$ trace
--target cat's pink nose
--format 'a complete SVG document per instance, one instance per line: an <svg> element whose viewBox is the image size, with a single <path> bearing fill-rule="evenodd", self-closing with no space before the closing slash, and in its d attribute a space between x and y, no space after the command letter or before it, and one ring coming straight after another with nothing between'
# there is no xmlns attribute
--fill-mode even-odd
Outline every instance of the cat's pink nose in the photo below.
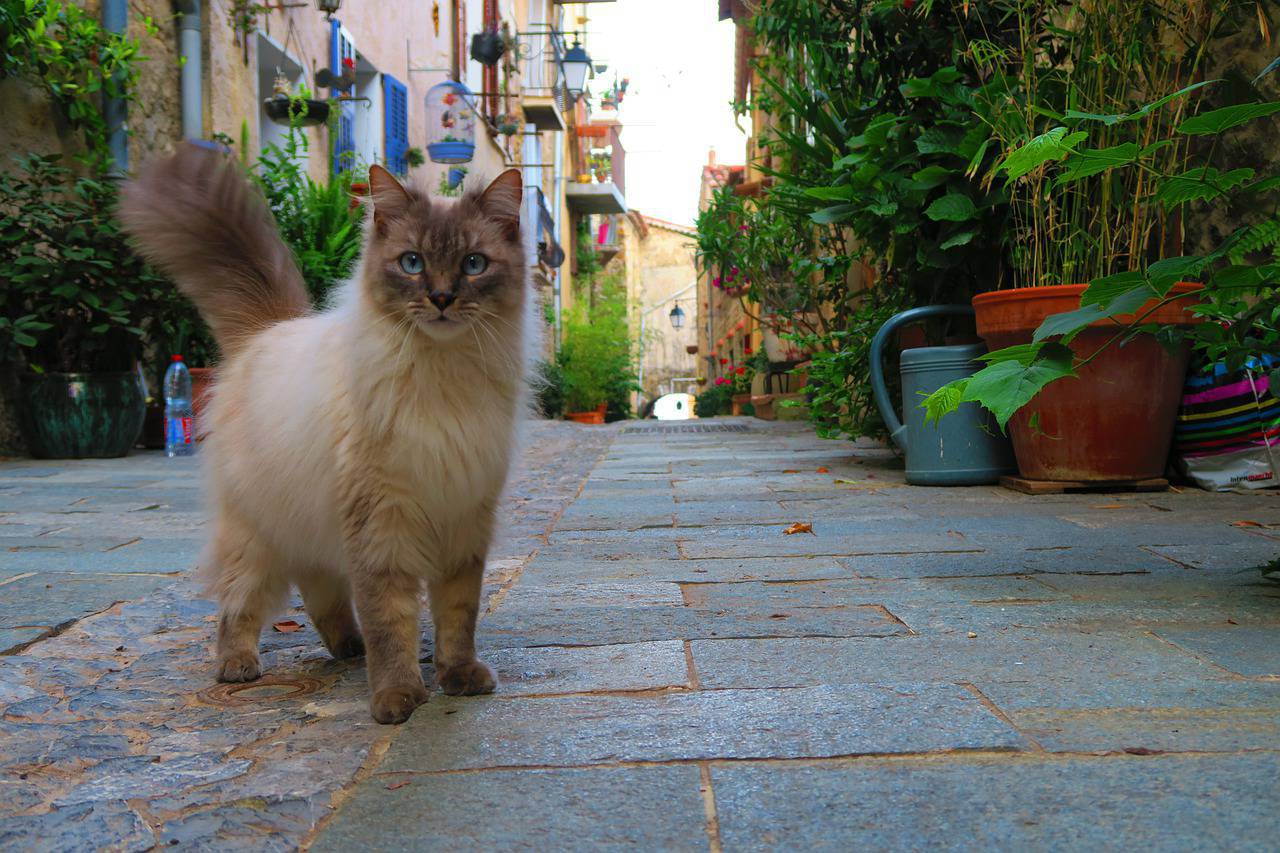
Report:
<svg viewBox="0 0 1280 853"><path fill-rule="evenodd" d="M435 291L428 296L429 300L442 312L455 301L455 294L450 291Z"/></svg>

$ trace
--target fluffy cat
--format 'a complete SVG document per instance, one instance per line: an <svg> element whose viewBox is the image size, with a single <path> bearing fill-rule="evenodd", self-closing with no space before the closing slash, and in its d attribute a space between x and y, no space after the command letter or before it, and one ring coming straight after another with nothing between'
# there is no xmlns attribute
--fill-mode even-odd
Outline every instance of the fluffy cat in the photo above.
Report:
<svg viewBox="0 0 1280 853"><path fill-rule="evenodd" d="M240 683L259 678L259 633L295 585L329 652L340 658L367 653L372 715L379 723L401 723L428 697L419 662L420 589L426 586L435 630L434 661L438 685L450 695L492 692L496 675L476 654L474 639L484 565L510 460L525 386L526 319L530 288L520 226L522 189L519 171L509 169L485 189L454 200L433 198L375 165L370 170L371 209L360 264L327 310L313 312L293 256L280 238L264 199L230 157L188 143L177 154L152 166L122 192L121 217L144 256L172 277L195 303L217 338L222 354L203 445L212 515L211 540L201 561L220 604L217 644L217 678Z"/></svg>

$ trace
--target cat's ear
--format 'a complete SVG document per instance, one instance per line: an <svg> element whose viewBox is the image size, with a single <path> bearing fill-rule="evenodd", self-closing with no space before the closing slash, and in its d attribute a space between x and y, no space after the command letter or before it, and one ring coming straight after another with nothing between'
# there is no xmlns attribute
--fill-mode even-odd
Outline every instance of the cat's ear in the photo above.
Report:
<svg viewBox="0 0 1280 853"><path fill-rule="evenodd" d="M412 197L399 181L389 172L381 166L374 164L369 169L369 190L374 209L374 224L379 236L386 236L387 221L403 214L412 201Z"/></svg>
<svg viewBox="0 0 1280 853"><path fill-rule="evenodd" d="M520 171L516 169L509 169L496 178L479 197L479 205L485 214L503 225L510 239L518 239L520 232L520 219L523 190L523 183Z"/></svg>

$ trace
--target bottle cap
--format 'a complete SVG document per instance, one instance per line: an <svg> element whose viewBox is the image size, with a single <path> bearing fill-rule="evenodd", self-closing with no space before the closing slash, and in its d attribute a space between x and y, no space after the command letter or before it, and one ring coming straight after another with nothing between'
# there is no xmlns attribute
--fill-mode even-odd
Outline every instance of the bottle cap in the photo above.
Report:
<svg viewBox="0 0 1280 853"><path fill-rule="evenodd" d="M179 354L174 354L171 359L174 362L179 362L183 361L183 356Z"/></svg>

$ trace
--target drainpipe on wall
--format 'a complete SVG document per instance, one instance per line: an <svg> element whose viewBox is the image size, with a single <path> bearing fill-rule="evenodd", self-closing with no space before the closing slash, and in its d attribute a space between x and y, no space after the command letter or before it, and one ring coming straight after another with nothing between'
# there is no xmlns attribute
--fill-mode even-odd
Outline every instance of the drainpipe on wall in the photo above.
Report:
<svg viewBox="0 0 1280 853"><path fill-rule="evenodd" d="M202 75L201 61L202 51L202 28L200 0L174 0L174 6L179 15L179 53L182 61L180 75L181 109L181 127L183 139L201 139L203 134Z"/></svg>
<svg viewBox="0 0 1280 853"><path fill-rule="evenodd" d="M114 174L124 174L128 169L127 110L125 101L121 98L105 97L103 104L103 113L108 135L108 147L113 163L112 170ZM128 16L128 0L104 0L101 9L101 16L103 28L110 33L123 35L127 32ZM119 73L116 79L120 79Z"/></svg>

